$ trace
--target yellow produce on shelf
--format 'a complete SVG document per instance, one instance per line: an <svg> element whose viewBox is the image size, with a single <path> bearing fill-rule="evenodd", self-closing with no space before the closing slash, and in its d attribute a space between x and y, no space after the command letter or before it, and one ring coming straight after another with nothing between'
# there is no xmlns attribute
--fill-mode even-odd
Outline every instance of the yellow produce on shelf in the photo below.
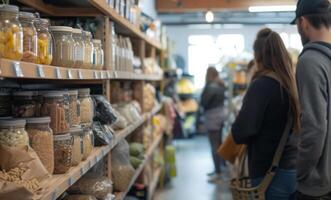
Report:
<svg viewBox="0 0 331 200"><path fill-rule="evenodd" d="M184 78L179 81L178 82L176 88L177 88L177 92L180 94L191 94L195 93L195 88L193 82L191 80Z"/></svg>
<svg viewBox="0 0 331 200"><path fill-rule="evenodd" d="M44 64L48 65L51 64L52 60L52 56L53 55L49 54L50 43L49 40L47 36L43 36L43 34L40 34L38 40L38 52L37 63L40 64Z"/></svg>
<svg viewBox="0 0 331 200"><path fill-rule="evenodd" d="M1 28L0 35L0 57L16 60L21 60L21 59L23 55L23 37L22 28L19 26L15 24L6 24Z"/></svg>

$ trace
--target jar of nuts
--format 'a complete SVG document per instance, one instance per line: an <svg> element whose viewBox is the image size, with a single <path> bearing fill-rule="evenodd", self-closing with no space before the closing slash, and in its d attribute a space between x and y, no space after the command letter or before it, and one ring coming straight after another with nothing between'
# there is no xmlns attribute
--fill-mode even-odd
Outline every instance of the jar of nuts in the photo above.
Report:
<svg viewBox="0 0 331 200"><path fill-rule="evenodd" d="M28 146L29 144L29 140L28 135L25 129L26 121L27 120L17 119L10 119L6 120L0 120L0 145L2 145L8 147L19 147Z"/></svg>
<svg viewBox="0 0 331 200"><path fill-rule="evenodd" d="M22 27L18 19L19 15L19 8L16 6L4 4L1 4L0 7L0 58L4 58L16 60L21 60L23 53L23 32Z"/></svg>
<svg viewBox="0 0 331 200"><path fill-rule="evenodd" d="M54 174L63 174L67 172L70 168L71 166L72 154L73 140L71 135L69 134L66 134L62 135L55 135L54 138Z"/></svg>
<svg viewBox="0 0 331 200"><path fill-rule="evenodd" d="M69 118L71 127L76 126L80 124L80 101L78 99L78 91L76 90L68 90L70 99L69 106Z"/></svg>
<svg viewBox="0 0 331 200"><path fill-rule="evenodd" d="M37 54L38 52L37 62L38 64L42 64L49 65L52 63L53 53L53 41L52 36L49 30L49 25L50 23L48 19L38 18L37 18L34 23L36 27L38 35L38 49Z"/></svg>
<svg viewBox="0 0 331 200"><path fill-rule="evenodd" d="M23 56L21 60L24 61L29 62L36 63L37 59L37 46L38 38L37 31L34 25L35 16L33 13L25 12L20 12L19 15L19 19L21 23L23 30Z"/></svg>
<svg viewBox="0 0 331 200"><path fill-rule="evenodd" d="M81 127L79 126L75 126L77 127L73 127L70 129L70 133L73 139L72 157L72 163L71 161L72 166L75 166L79 164L83 159L84 148L83 141L83 131Z"/></svg>
<svg viewBox="0 0 331 200"><path fill-rule="evenodd" d="M38 106L35 98L38 94L36 92L32 91L21 91L17 92L14 92L13 95L13 115L16 117L35 117L37 112Z"/></svg>
<svg viewBox="0 0 331 200"><path fill-rule="evenodd" d="M86 124L84 123L89 123L89 124L93 123L94 111L94 104L92 99L90 95L90 89L88 88L84 88L86 89L79 89L78 92L80 104L80 109L81 123Z"/></svg>
<svg viewBox="0 0 331 200"><path fill-rule="evenodd" d="M50 117L40 117L38 118L27 118L26 130L29 136L30 145L34 150L49 173L49 174L53 174L54 166L54 148L53 135L52 131L49 126L50 121L51 121Z"/></svg>

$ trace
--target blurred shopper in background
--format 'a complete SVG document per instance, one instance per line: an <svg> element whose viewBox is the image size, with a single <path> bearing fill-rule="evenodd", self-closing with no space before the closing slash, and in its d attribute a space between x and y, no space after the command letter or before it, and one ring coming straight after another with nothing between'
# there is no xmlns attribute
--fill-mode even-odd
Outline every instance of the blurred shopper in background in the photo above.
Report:
<svg viewBox="0 0 331 200"><path fill-rule="evenodd" d="M288 116L289 110L292 115L294 120L293 130L298 131L300 127L299 113L299 105L296 84L291 59L279 34L269 29L263 29L258 33L257 38L254 44L255 60L257 71L253 77L249 88L244 99L242 107L232 128L232 133L234 141L238 144L246 144L248 152L249 175L252 179L253 186L258 186L266 175L272 165L272 161L279 143L289 119ZM295 134L290 134L286 146L282 154L280 164L276 170L276 174L266 192L266 200L283 200L294 199L294 195L296 190L296 166L297 144Z"/></svg>
<svg viewBox="0 0 331 200"><path fill-rule="evenodd" d="M206 78L206 84L204 88L201 96L201 100L200 104L203 109L203 113L205 125L211 145L212 155L215 171L209 174L210 178L209 182L218 182L221 178L221 166L222 162L221 158L217 154L217 148L221 145L222 141L222 132L224 120L224 114L225 86L223 81L220 79L219 74L215 67L209 67L207 71Z"/></svg>
<svg viewBox="0 0 331 200"><path fill-rule="evenodd" d="M296 19L292 22L297 24L298 30L301 36L304 48L299 58L296 75L302 114L301 117L301 126L298 157L297 163L298 175L298 200L331 199L331 121L330 117L331 111L331 24L331 9L329 0L302 0L298 2L296 13Z"/></svg>

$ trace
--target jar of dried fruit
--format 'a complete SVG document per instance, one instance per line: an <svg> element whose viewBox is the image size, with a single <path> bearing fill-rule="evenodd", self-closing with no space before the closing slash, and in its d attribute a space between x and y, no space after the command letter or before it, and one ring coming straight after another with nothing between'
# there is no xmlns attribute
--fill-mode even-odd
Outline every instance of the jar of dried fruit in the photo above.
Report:
<svg viewBox="0 0 331 200"><path fill-rule="evenodd" d="M23 32L22 27L18 19L19 15L19 8L16 6L3 4L1 5L0 6L0 58L4 58L16 60L21 60L23 53Z"/></svg>
<svg viewBox="0 0 331 200"><path fill-rule="evenodd" d="M38 105L37 104L36 97L38 94L34 91L19 91L13 93L13 115L16 117L33 117L37 116Z"/></svg>
<svg viewBox="0 0 331 200"><path fill-rule="evenodd" d="M81 123L83 124L87 123L92 124L94 115L94 104L92 99L90 95L90 89L88 88L84 88L86 89L79 89L78 92L80 104L80 109Z"/></svg>
<svg viewBox="0 0 331 200"><path fill-rule="evenodd" d="M72 153L73 141L72 137L69 132L68 134L60 135L55 135L54 138L54 174L63 174L67 172L70 168L71 167Z"/></svg>
<svg viewBox="0 0 331 200"><path fill-rule="evenodd" d="M83 33L84 39L85 51L83 68L92 69L93 67L93 49L92 36L91 32L85 31Z"/></svg>
<svg viewBox="0 0 331 200"><path fill-rule="evenodd" d="M82 68L82 67L84 63L84 59L85 47L81 29L73 29L73 38L75 42L74 51L74 61L75 59L74 67L77 68Z"/></svg>
<svg viewBox="0 0 331 200"><path fill-rule="evenodd" d="M8 147L19 147L28 146L29 144L29 140L28 135L25 129L26 121L27 120L17 119L10 119L6 120L0 120L0 145L2 145Z"/></svg>
<svg viewBox="0 0 331 200"><path fill-rule="evenodd" d="M72 166L75 166L79 164L83 159L84 148L83 141L83 131L81 127L79 126L75 126L77 127L73 127L70 129L70 133L73 139L72 157L72 163L71 161Z"/></svg>
<svg viewBox="0 0 331 200"><path fill-rule="evenodd" d="M103 68L104 62L104 52L102 48L101 40L95 40L97 39L93 40L93 68L96 69L101 70Z"/></svg>
<svg viewBox="0 0 331 200"><path fill-rule="evenodd" d="M30 145L34 150L49 173L49 174L53 174L54 168L54 147L53 134L51 129L50 128L49 124L51 120L50 117L40 117L38 118L27 118L26 130L29 136Z"/></svg>
<svg viewBox="0 0 331 200"><path fill-rule="evenodd" d="M36 63L37 59L37 46L38 36L37 31L34 25L35 16L33 13L25 12L20 12L19 15L19 19L21 23L23 30L23 56L21 60L24 61L29 62Z"/></svg>
<svg viewBox="0 0 331 200"><path fill-rule="evenodd" d="M49 30L49 27L50 23L48 19L41 18L37 18L34 23L36 27L38 35L38 49L37 54L38 52L37 62L38 64L42 64L49 65L52 63L53 53L53 41L52 36Z"/></svg>

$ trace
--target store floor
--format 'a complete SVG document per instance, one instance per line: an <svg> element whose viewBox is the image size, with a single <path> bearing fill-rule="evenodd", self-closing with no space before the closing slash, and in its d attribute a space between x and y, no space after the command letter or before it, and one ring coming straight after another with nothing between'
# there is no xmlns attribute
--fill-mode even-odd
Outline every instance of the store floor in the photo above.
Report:
<svg viewBox="0 0 331 200"><path fill-rule="evenodd" d="M212 184L207 182L208 178L206 174L212 171L213 167L210 152L209 142L207 137L199 136L189 140L185 140L175 141L175 144L177 151L176 157L177 161L177 177L172 180L165 188L158 190L155 196L154 200L231 200L232 197L228 188L227 182L229 175L224 175L223 179L226 180L218 184Z"/></svg>

